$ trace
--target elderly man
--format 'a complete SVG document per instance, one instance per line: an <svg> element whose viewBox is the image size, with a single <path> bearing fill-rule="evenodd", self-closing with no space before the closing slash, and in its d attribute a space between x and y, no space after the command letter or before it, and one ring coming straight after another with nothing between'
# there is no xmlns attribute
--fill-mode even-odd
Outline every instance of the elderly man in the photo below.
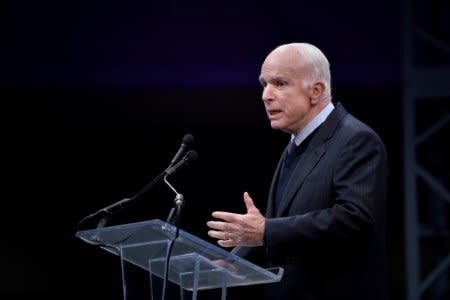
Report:
<svg viewBox="0 0 450 300"><path fill-rule="evenodd" d="M305 43L294 43L279 46L267 56L261 68L260 81L263 88L262 99L272 128L291 134L291 141L281 156L271 184L265 216L255 206L249 194L245 192L243 198L247 211L246 215L217 211L212 214L215 220L208 222L210 236L218 239L218 244L224 247L234 247L233 253L266 266L281 266L286 270L281 283L265 285L265 296L270 299L387 299L385 265L385 216L388 168L385 147L378 135L370 128L347 112L341 104L332 102L329 63L324 54L315 46Z"/></svg>

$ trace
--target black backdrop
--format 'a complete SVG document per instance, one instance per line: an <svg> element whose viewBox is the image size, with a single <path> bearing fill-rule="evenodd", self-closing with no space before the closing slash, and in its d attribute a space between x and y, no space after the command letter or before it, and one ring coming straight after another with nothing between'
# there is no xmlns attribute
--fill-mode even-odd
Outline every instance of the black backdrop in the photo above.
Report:
<svg viewBox="0 0 450 300"><path fill-rule="evenodd" d="M289 138L286 134L271 130L260 99L261 90L257 81L260 64L269 51L279 44L291 41L308 41L322 48L331 61L334 99L342 102L349 111L375 129L386 143L391 170L388 216L389 283L392 299L404 297L402 161L402 126L400 62L400 12L398 3L390 1L361 1L304 3L295 1L226 1L214 3L207 1L130 1L65 2L49 1L32 2L13 1L3 3L2 16L5 41L1 57L2 141L4 184L1 221L2 243L0 254L3 259L0 288L1 299L18 299L40 296L50 299L73 299L78 298L121 299L120 265L118 258L75 239L76 223L84 216L123 198L134 194L166 167L178 148L184 134L193 133L199 159L175 175L172 181L186 198L182 228L208 241L206 223L215 209L244 212L242 193L247 190L264 212L269 183L278 159ZM161 183L146 194L145 198L111 220L115 224L167 217L174 195Z"/></svg>
<svg viewBox="0 0 450 300"><path fill-rule="evenodd" d="M8 177L2 220L6 243L2 250L6 252L4 287L6 295L22 296L35 293L57 298L81 297L87 293L105 299L121 299L120 265L117 257L88 245L75 238L76 224L82 217L123 198L132 196L166 167L177 150L184 134L191 133L195 138L194 148L198 151L199 159L173 175L173 183L186 198L182 228L209 241L206 224L213 210L246 211L241 196L247 190L263 212L272 174L280 154L289 139L289 135L271 130L261 103L259 90L241 89L209 89L158 90L61 90L55 91L9 92L8 96L17 104L15 118L7 123L14 130L8 134L5 160ZM335 91L335 101L341 101L348 110L377 130L385 142L388 150L391 172L388 218L389 279L392 293L401 293L402 269L402 219L401 178L400 105L390 105L400 97L398 89L340 88ZM113 225L156 218L166 220L175 195L163 184L158 184L140 201L112 219ZM390 109L382 109L389 104Z"/></svg>

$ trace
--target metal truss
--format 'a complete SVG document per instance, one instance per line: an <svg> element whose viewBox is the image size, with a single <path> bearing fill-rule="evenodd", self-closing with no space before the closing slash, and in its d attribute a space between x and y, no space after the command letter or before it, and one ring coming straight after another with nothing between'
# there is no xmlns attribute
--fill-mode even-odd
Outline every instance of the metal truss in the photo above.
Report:
<svg viewBox="0 0 450 300"><path fill-rule="evenodd" d="M448 210L450 202L450 194L444 173L429 167L437 164L427 164L421 151L425 147L433 161L440 157L433 157L433 148L440 143L450 143L450 136L446 136L446 141L441 141L442 137L438 137L438 143L432 143L438 135L446 132L450 126L450 113L445 103L450 101L450 45L446 40L445 25L450 25L450 21L441 19L446 17L444 11L450 12L450 3L446 1L417 1L403 0L402 8L403 14L403 110L404 190L406 281L406 295L408 300L443 299L449 295L450 237L448 228L449 222ZM421 115L427 106L433 106L434 111L439 105L443 105L438 118L433 119L420 129L419 123L424 120ZM450 170L450 166L442 161L440 170ZM424 210L428 210L428 219L422 216ZM426 243L431 239L437 239L438 243Z"/></svg>

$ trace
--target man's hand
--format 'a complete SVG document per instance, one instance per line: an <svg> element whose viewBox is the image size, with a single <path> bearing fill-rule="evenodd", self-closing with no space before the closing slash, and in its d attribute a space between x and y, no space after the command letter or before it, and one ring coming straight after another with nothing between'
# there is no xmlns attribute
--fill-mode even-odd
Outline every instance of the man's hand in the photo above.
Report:
<svg viewBox="0 0 450 300"><path fill-rule="evenodd" d="M212 213L212 217L223 220L224 221L208 221L207 226L214 230L208 230L208 236L219 239L218 244L223 247L246 246L259 246L263 245L263 241L265 226L265 218L255 206L252 199L246 191L243 197L247 210L247 214L239 214L217 211Z"/></svg>

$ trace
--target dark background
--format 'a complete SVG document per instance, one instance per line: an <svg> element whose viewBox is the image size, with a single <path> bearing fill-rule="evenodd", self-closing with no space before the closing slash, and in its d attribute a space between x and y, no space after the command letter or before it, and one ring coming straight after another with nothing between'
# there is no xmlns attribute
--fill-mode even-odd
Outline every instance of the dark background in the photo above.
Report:
<svg viewBox="0 0 450 300"><path fill-rule="evenodd" d="M166 167L178 148L184 134L193 133L199 160L175 175L172 183L186 196L182 228L208 241L206 224L215 209L244 212L242 193L247 190L263 212L272 173L289 136L271 129L263 108L258 80L260 65L267 54L279 44L296 41L316 44L331 62L333 99L342 102L349 111L375 129L385 142L389 156L391 172L388 206L388 261L391 299L404 299L403 199L402 190L402 145L401 8L396 1L261 1L11 1L1 3L2 41L0 63L3 132L2 136L4 188L2 203L1 231L3 236L0 255L3 259L0 284L0 298L17 299L42 296L48 299L73 299L78 298L121 299L120 265L117 257L88 245L75 238L77 223L82 217L123 198L132 196ZM158 218L166 220L174 195L161 183L142 200L111 220L115 224Z"/></svg>

